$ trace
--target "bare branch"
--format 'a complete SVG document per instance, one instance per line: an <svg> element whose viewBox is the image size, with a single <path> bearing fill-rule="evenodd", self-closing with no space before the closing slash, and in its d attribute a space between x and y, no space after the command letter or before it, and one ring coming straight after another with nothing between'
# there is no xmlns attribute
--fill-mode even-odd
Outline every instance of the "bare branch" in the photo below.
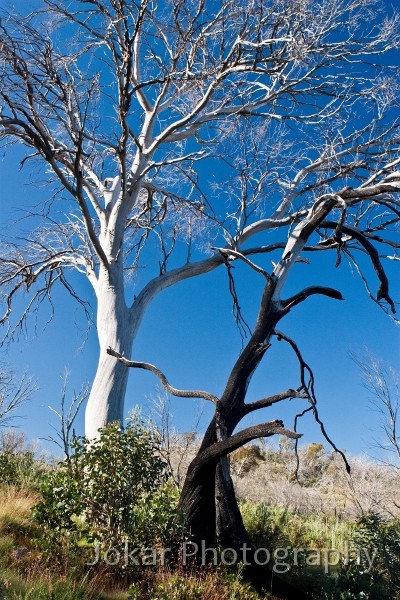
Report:
<svg viewBox="0 0 400 600"><path fill-rule="evenodd" d="M393 301L389 295L389 282L379 257L379 253L374 246L363 234L359 229L342 224L341 228L344 233L356 239L368 253L371 259L372 264L377 275L380 283L377 294L377 299L378 301L383 299L387 301L391 309L392 313L396 312L395 306ZM336 228L337 224L331 221L323 221L320 227L329 228Z"/></svg>
<svg viewBox="0 0 400 600"><path fill-rule="evenodd" d="M244 409L245 415L253 411L263 408L272 406L274 404L286 399L298 398L307 399L309 395L299 390L288 389L287 391L249 403L250 404L245 404Z"/></svg>
<svg viewBox="0 0 400 600"><path fill-rule="evenodd" d="M292 339L281 332L277 331L275 333L278 341L283 340L287 342L291 347L296 355L300 368L300 377L303 391L307 393L308 399L310 403L314 418L320 427L322 434L331 447L341 456L345 464L347 472L350 473L350 466L344 453L340 450L337 447L328 435L324 425L320 418L316 404L317 404L314 388L314 376L312 371L308 364L305 362L297 345ZM306 372L309 376L309 382L306 382ZM295 427L298 419L298 415L295 420ZM302 415L303 415L308 411L303 411Z"/></svg>
<svg viewBox="0 0 400 600"><path fill-rule="evenodd" d="M242 253L232 249L216 248L213 247L212 249L218 251L225 259L232 260L232 258L239 258L254 270L258 273L262 275L269 281L270 275L266 271L259 267L253 262L251 261Z"/></svg>
<svg viewBox="0 0 400 600"><path fill-rule="evenodd" d="M171 386L163 373L156 367L150 363L131 361L125 358L110 347L107 350L107 354L115 357L120 362L128 367L143 369L150 371L156 375L162 384L165 390L173 395L178 397L195 398L202 398L210 401L215 404L218 402L218 398L206 391L194 390L180 390Z"/></svg>

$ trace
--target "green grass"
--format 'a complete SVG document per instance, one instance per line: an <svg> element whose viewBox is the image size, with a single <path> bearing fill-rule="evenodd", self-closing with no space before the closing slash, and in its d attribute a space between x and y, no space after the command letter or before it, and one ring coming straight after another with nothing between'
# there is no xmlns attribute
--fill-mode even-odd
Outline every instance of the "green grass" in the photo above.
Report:
<svg viewBox="0 0 400 600"><path fill-rule="evenodd" d="M50 577L27 579L10 569L0 569L0 598L7 600L90 600L100 597L95 595L88 584L70 579L64 580Z"/></svg>
<svg viewBox="0 0 400 600"><path fill-rule="evenodd" d="M61 560L56 560L45 552L41 553L34 540L41 535L40 527L33 521L31 509L38 501L38 494L33 489L0 485L0 600L201 600L254 600L263 598L240 578L240 568L236 571L221 568L207 569L203 573L189 574L175 570L162 569L141 571L137 576L124 580L109 571L98 571L88 572L81 557L74 553L68 543L63 544ZM241 504L244 522L255 547L267 548L272 552L278 548L332 548L344 553L345 542L351 539L357 528L356 524L321 514L302 514L293 512L284 506L246 501ZM333 569L328 577L324 572L324 568L302 564L298 567L293 567L286 576L296 585L313 593L312 597L325 600L360 598L358 586L359 574L355 572L356 584L354 592L349 592L345 583L345 590L337 588L337 577L341 573ZM385 530L377 526L376 534L367 529L365 535L375 535L370 540L373 546L386 541ZM381 592L377 586L372 595L362 596L382 600L387 599L388 577L389 567ZM21 558L13 558L13 549L27 547L30 551ZM364 585L369 583L364 576Z"/></svg>
<svg viewBox="0 0 400 600"><path fill-rule="evenodd" d="M320 514L305 515L293 512L283 506L269 506L265 504L247 501L241 504L241 510L246 528L255 546L268 548L272 550L279 547L290 546L294 548L335 548L342 552L345 548L345 542L350 538L353 524Z"/></svg>

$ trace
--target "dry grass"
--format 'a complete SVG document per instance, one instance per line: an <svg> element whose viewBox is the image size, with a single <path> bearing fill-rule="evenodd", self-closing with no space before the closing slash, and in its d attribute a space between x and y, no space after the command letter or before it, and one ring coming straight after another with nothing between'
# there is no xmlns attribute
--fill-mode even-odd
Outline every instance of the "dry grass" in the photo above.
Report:
<svg viewBox="0 0 400 600"><path fill-rule="evenodd" d="M395 519L400 517L400 471L373 461L365 457L347 457L352 468L351 477L347 474L341 457L325 449L322 445L310 444L300 447L300 462L299 481L295 480L294 475L296 463L293 449L285 441L278 444L250 444L231 454L231 464L232 476L238 499L245 501L261 502L272 506L284 506L292 512L310 516L314 514L323 515L330 519L335 518L352 521L371 511L377 512L385 519ZM199 440L195 438L189 446L185 445L186 437L177 435L171 448L170 464L176 478L179 469L179 479L182 483L187 468L197 451Z"/></svg>
<svg viewBox="0 0 400 600"><path fill-rule="evenodd" d="M14 519L25 521L29 519L31 509L35 504L38 501L39 495L29 490L15 488L12 486L4 486L0 488L0 524L4 521L8 521Z"/></svg>
<svg viewBox="0 0 400 600"><path fill-rule="evenodd" d="M16 548L30 546L32 537L35 537L37 529L32 520L31 515L31 510L39 498L35 493L29 490L19 489L9 486L0 487L0 546L3 556L8 549L7 556Z"/></svg>

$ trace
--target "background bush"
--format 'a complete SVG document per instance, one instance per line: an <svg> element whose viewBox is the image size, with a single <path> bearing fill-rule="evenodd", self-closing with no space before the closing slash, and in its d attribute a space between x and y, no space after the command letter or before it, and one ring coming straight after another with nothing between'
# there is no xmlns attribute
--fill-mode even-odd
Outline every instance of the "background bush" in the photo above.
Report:
<svg viewBox="0 0 400 600"><path fill-rule="evenodd" d="M38 490L42 482L44 475L49 470L49 464L44 456L38 456L35 447L27 443L24 435L13 430L2 432L0 439L0 485L12 486L18 489L25 489Z"/></svg>

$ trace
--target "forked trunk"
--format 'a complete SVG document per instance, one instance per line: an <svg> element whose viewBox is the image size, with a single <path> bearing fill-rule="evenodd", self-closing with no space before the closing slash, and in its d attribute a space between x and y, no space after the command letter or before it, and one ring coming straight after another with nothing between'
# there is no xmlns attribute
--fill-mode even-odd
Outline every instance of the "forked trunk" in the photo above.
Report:
<svg viewBox="0 0 400 600"><path fill-rule="evenodd" d="M245 558L246 562L243 574L245 578L249 580L258 591L271 591L276 597L288 600L304 600L308 597L305 593L283 580L273 572L270 565L260 564L255 558L255 550L252 546L244 524L236 498L232 480L224 464L224 457L221 462L211 463L205 468L197 470L194 462L190 465L181 496L179 508L183 511L186 517L186 525L191 533L191 540L198 545L198 552L193 558L193 562L203 561L204 555L201 548L212 548L217 545L223 549L229 548L235 550L239 559Z"/></svg>

